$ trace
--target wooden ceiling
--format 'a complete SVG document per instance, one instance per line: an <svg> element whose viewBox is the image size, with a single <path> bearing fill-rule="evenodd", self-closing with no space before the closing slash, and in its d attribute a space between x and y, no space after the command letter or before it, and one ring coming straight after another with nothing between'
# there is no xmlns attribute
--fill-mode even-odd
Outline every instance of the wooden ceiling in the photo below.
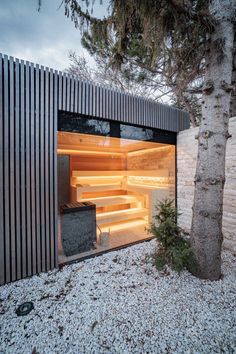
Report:
<svg viewBox="0 0 236 354"><path fill-rule="evenodd" d="M166 144L162 144L153 142L149 142L126 139L106 137L94 135L74 133L62 132L58 132L58 153L66 153L75 154L79 152L96 152L112 154L120 154L142 150L146 149L150 149L167 146Z"/></svg>

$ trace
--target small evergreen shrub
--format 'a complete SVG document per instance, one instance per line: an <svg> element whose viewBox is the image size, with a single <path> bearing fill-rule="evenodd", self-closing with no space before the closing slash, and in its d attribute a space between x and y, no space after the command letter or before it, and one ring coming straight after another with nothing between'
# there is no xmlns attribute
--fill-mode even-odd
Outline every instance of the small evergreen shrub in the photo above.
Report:
<svg viewBox="0 0 236 354"><path fill-rule="evenodd" d="M156 208L157 209L157 213L154 218L155 218L156 222L151 223L150 227L148 231L155 236L160 245L155 255L155 264L158 270L163 269L165 265L169 265L172 269L179 272L185 268L186 268L192 271L196 264L189 240L184 230L177 225L177 217L179 214L177 210L173 205L173 200L166 199L159 203Z"/></svg>

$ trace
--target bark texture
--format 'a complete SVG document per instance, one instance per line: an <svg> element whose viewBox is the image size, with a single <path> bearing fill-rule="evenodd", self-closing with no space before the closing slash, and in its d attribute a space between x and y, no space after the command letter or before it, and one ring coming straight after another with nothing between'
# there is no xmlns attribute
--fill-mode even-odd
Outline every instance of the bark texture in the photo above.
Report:
<svg viewBox="0 0 236 354"><path fill-rule="evenodd" d="M231 96L231 97L230 116L232 117L236 116L236 25L234 25L234 42L233 55L233 59L232 76L232 82L233 90Z"/></svg>
<svg viewBox="0 0 236 354"><path fill-rule="evenodd" d="M195 179L195 188L193 208L193 215L191 233L192 246L198 263L198 268L197 275L202 278L213 280L220 279L221 273L222 220L223 196L223 191L225 180L225 160L226 144L228 136L228 127L230 106L232 70L234 29L233 28L233 10L236 0L213 0L210 4L210 11L216 22L215 31L209 35L209 46L206 56L206 64L205 83L203 89L202 119L198 137L198 156Z"/></svg>

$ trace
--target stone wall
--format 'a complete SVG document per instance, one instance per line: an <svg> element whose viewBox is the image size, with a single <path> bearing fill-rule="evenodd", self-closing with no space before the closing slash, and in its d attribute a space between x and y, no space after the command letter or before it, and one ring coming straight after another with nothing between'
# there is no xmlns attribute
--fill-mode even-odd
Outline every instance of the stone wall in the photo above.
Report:
<svg viewBox="0 0 236 354"><path fill-rule="evenodd" d="M178 134L177 143L177 195L178 210L183 214L179 218L179 225L187 230L190 230L191 225L194 188L194 178L196 166L197 150L197 141L194 136L198 133L198 128L184 130ZM227 142L226 159L226 180L224 192L223 219L224 247L231 250L236 254L236 117L230 118L229 131L232 136Z"/></svg>

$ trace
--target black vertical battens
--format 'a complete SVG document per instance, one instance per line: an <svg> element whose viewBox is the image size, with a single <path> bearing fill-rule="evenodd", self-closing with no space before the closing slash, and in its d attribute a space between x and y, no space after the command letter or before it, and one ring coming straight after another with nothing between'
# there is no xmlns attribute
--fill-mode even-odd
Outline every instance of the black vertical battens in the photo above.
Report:
<svg viewBox="0 0 236 354"><path fill-rule="evenodd" d="M4 213L5 213L4 209L5 205L4 200L4 194L3 196L4 190L3 180L4 181L3 175L4 171L4 145L3 147L4 141L4 136L3 111L3 59L1 53L0 55L0 284L6 283L5 282L5 263L6 265L5 256L5 248L4 243L5 245L4 238L5 240L4 219Z"/></svg>
<svg viewBox="0 0 236 354"><path fill-rule="evenodd" d="M54 198L53 201L54 213L53 217L54 227L54 234L51 236L53 241L54 252L54 256L52 268L58 266L58 220L57 216L58 212L58 198L57 194L58 190L57 183L58 185L57 178L58 180L57 169L57 137L58 115L58 74L56 71L54 74L53 107L53 154L51 151L53 158L53 194Z"/></svg>
<svg viewBox="0 0 236 354"><path fill-rule="evenodd" d="M14 91L15 85L15 73L14 62L13 57L10 57L9 62L9 91L10 95L9 104L10 109L9 122L9 137L10 147L9 145L10 153L10 179L9 183L10 191L10 212L9 210L10 218L10 232L11 238L10 243L11 247L10 251L11 255L11 279L16 279L16 238L15 215L16 210L15 205L15 162L16 164L15 157L15 119L14 115L15 99Z"/></svg>
<svg viewBox="0 0 236 354"><path fill-rule="evenodd" d="M78 112L78 81L76 77L75 80L75 93L74 97L75 95L74 102L74 112Z"/></svg>
<svg viewBox="0 0 236 354"><path fill-rule="evenodd" d="M62 109L65 110L66 110L66 88L67 78L66 74L63 74L62 77Z"/></svg>
<svg viewBox="0 0 236 354"><path fill-rule="evenodd" d="M45 154L45 118L44 120L45 114L45 71L43 66L40 69L40 133L39 131L40 137L40 170L39 168L40 174L40 209L41 231L41 257L42 271L45 271L47 269L46 262L46 241L45 218L45 205L46 201L45 186L45 162L44 158Z"/></svg>
<svg viewBox="0 0 236 354"><path fill-rule="evenodd" d="M62 72L59 72L58 75L58 81L59 79L58 88L58 109L61 110L62 108Z"/></svg>
<svg viewBox="0 0 236 354"><path fill-rule="evenodd" d="M27 226L26 230L27 250L27 274L28 276L32 274L32 253L31 222L32 215L31 206L31 178L30 174L31 170L30 157L30 118L30 67L29 62L26 62L25 83L25 141L25 154L26 176L26 214Z"/></svg>
<svg viewBox="0 0 236 354"><path fill-rule="evenodd" d="M9 172L9 162L10 158L9 153L10 149L9 144L9 64L8 57L4 56L3 80L4 84L3 93L4 91L4 111L3 115L4 135L4 157L3 161L4 171L4 220L5 244L5 261L7 266L5 268L5 276L6 282L11 281L11 266L12 268L11 259L11 255L10 248L11 250L10 237L10 195Z"/></svg>
<svg viewBox="0 0 236 354"><path fill-rule="evenodd" d="M57 245L58 212L57 205L57 137L58 109L133 124L176 132L189 127L189 121L187 113L177 109L159 104L88 82L82 81L78 78L37 65L0 54L0 285L12 281L54 268L58 264Z"/></svg>
<svg viewBox="0 0 236 354"><path fill-rule="evenodd" d="M46 66L45 73L45 114L44 118L45 124L45 128L44 132L45 136L45 153L44 157L45 169L45 173L44 177L45 183L45 220L46 242L46 268L48 269L50 266L50 225L49 202L50 198L49 179L50 170L49 167L49 136L50 138L49 129L49 70Z"/></svg>
<svg viewBox="0 0 236 354"><path fill-rule="evenodd" d="M16 278L19 279L22 277L21 260L21 254L22 250L21 246L21 240L22 236L21 231L21 224L20 213L21 209L20 200L21 200L20 193L21 184L20 183L20 148L19 150L20 142L20 68L19 61L20 60L16 59L15 64L15 132L14 130L15 137L15 168L15 209L16 239Z"/></svg>
<svg viewBox="0 0 236 354"><path fill-rule="evenodd" d="M41 229L40 206L40 74L39 65L36 65L35 72L35 183L36 193L35 197L36 213L36 240L37 264L37 272L40 272L42 268L41 253Z"/></svg>
<svg viewBox="0 0 236 354"><path fill-rule="evenodd" d="M73 76L71 79L71 90L70 94L71 98L70 105L70 111L73 112L74 112L74 96L75 84L75 80Z"/></svg>
<svg viewBox="0 0 236 354"><path fill-rule="evenodd" d="M95 116L96 116L96 100L97 86L95 85L93 85L92 99L92 107L93 105L92 111L92 115Z"/></svg>
<svg viewBox="0 0 236 354"><path fill-rule="evenodd" d="M32 257L32 272L34 275L37 271L37 258L36 253L37 255L36 242L36 220L35 205L36 207L35 200L35 138L36 134L35 127L35 92L34 65L32 62L30 65L30 170L31 180L30 184L31 190L31 211L33 207L34 212L31 212L31 230L32 246L31 244L32 249L31 253Z"/></svg>
<svg viewBox="0 0 236 354"><path fill-rule="evenodd" d="M49 235L50 249L50 264L49 266L51 270L54 266L54 243L55 241L53 236L55 231L54 228L54 171L53 173L54 166L53 162L54 150L54 116L53 112L54 100L54 94L53 83L54 85L53 76L53 71L54 70L50 69L49 78L50 89L49 96L50 94L49 105L49 135L48 139L49 143L49 154L48 152L49 158L49 215L50 231Z"/></svg>
<svg viewBox="0 0 236 354"><path fill-rule="evenodd" d="M82 82L80 79L78 82L78 105L77 112L80 113L82 112Z"/></svg>
<svg viewBox="0 0 236 354"><path fill-rule="evenodd" d="M66 101L66 110L69 111L70 111L70 102L71 92L70 94L71 79L70 75L67 75L67 86Z"/></svg>
<svg viewBox="0 0 236 354"><path fill-rule="evenodd" d="M20 208L21 218L21 243L22 253L21 257L22 273L22 277L27 277L27 239L26 234L27 234L26 211L26 185L25 162L25 66L24 61L21 60L20 65L20 108L19 112L20 116L20 143L19 147L20 153L20 195L21 199L20 202L21 210Z"/></svg>

